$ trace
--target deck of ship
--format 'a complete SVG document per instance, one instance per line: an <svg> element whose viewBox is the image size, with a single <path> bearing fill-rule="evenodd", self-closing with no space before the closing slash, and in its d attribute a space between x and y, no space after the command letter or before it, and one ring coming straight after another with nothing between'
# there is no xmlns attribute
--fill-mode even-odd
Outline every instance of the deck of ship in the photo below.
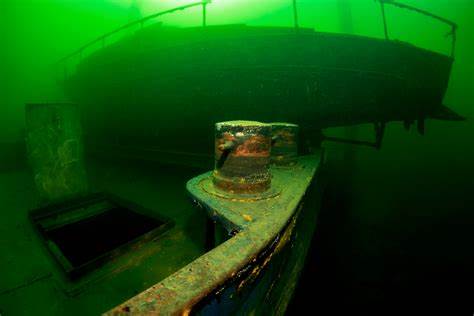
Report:
<svg viewBox="0 0 474 316"><path fill-rule="evenodd" d="M172 219L176 225L156 241L147 243L137 250L131 251L108 263L76 282L69 281L43 245L28 218L28 211L36 207L37 195L30 173L27 169L0 173L0 183L4 184L0 192L1 208L7 212L0 212L0 246L3 254L0 258L0 270L4 272L0 279L0 314L9 315L97 315L107 310L158 282L205 253L205 234L206 214L193 207L187 196L185 188L186 181L201 171L197 169L164 167L144 163L124 162L96 161L87 165L93 191L106 190Z"/></svg>
<svg viewBox="0 0 474 316"><path fill-rule="evenodd" d="M293 168L273 171L274 185L280 191L277 197L252 203L225 200L208 195L196 185L208 176L202 169L164 166L151 163L129 161L89 160L87 168L93 191L107 191L173 220L176 225L155 241L150 241L110 261L75 281L68 279L49 253L28 218L28 212L37 207L38 198L29 170L0 173L0 182L10 184L1 191L0 197L10 209L0 217L1 247L5 255L0 258L0 269L11 272L2 277L0 284L0 313L26 315L39 313L50 315L70 315L99 314L119 305L112 313L158 311L179 312L190 308L208 312L260 308L259 300L264 298L275 311L284 311L296 286L315 227L319 207L322 181L315 179L320 166L321 155L301 157L297 166ZM209 243L209 232L218 236L209 226L211 218L222 225L223 238ZM224 295L231 305L216 304L217 295ZM235 290L235 283L239 284L239 299L231 299ZM193 206L189 197L190 192L199 207Z"/></svg>

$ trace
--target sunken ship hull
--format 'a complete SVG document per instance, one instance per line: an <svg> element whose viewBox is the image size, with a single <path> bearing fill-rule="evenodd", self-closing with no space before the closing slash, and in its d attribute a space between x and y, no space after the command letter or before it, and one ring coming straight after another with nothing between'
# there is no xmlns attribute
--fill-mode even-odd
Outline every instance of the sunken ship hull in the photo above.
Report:
<svg viewBox="0 0 474 316"><path fill-rule="evenodd" d="M393 121L413 122L431 118L450 118L442 101L447 88L453 59L406 43L349 35L321 33L308 29L257 27L238 25L189 28L172 28L154 25L89 56L79 64L75 73L63 82L70 98L82 106L86 139L92 151L100 151L192 164L209 161L208 155L212 152L212 131L214 122L238 119L248 119L264 121L289 121L301 125L302 135L317 135L320 129L366 123L383 123ZM181 135L179 144L171 140Z"/></svg>

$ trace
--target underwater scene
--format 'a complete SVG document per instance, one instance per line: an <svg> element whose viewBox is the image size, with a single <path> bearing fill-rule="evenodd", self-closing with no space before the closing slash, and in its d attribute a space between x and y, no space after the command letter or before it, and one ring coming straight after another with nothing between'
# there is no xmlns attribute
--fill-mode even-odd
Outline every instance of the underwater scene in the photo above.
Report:
<svg viewBox="0 0 474 316"><path fill-rule="evenodd" d="M473 315L474 311L474 34L474 0L0 0L0 316L24 315Z"/></svg>

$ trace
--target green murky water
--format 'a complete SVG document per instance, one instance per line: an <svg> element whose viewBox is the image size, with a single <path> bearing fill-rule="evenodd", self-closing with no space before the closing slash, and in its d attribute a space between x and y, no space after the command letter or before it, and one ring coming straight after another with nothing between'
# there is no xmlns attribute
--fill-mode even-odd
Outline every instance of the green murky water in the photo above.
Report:
<svg viewBox="0 0 474 316"><path fill-rule="evenodd" d="M322 307L329 302L342 302L341 307L362 309L373 302L392 304L395 296L408 302L419 292L428 293L419 300L428 303L430 297L469 305L464 288L473 280L472 234L474 199L474 148L472 144L474 104L474 2L470 0L407 0L402 3L415 6L458 23L455 59L444 104L467 118L465 122L426 121L426 135L420 136L413 127L408 133L401 122L387 124L382 150L326 142L330 182L312 259L321 269L307 268L307 277L297 292L296 304L306 304L302 293L313 287ZM205 217L193 213L183 188L185 181L203 171L200 163L184 162L190 166L168 168L149 163L109 162L107 156L90 160L86 169L93 190L108 189L153 208L174 219L177 225L158 252L151 245L135 258L122 259L129 272L109 277L74 296L64 294L76 286L63 280L59 270L41 248L27 219L27 211L36 207L39 199L26 162L24 107L26 103L70 101L70 96L57 81L58 73L54 63L91 40L126 23L162 10L189 3L185 1L126 0L2 0L0 6L0 250L0 315L46 314L98 314L150 286L205 252L205 237L196 222L204 225ZM379 2L367 0L299 0L298 5L299 25L303 28L314 28L319 32L345 33L383 39L384 34ZM291 0L215 0L207 9L207 25L230 24L294 27ZM446 25L406 10L386 7L389 38L446 55L450 53L451 39L444 35L450 31ZM197 7L158 19L166 26L192 27L201 25L201 10ZM147 134L140 138L131 132L143 125L153 126L154 117L136 115L127 127L117 124L108 127L123 137L133 134L135 138L127 140L139 146L148 142ZM372 139L373 125L330 128L327 134L360 139ZM187 130L178 118L159 123L168 129L181 128L168 142L175 143L191 138L195 130ZM105 102L96 109L98 115L126 120L125 114L110 109ZM108 39L109 46L138 30L132 29ZM260 103L259 120L272 111L270 104ZM164 112L174 110L158 103ZM132 82L138 86L147 86L147 82ZM137 112L149 113L149 109L137 108ZM134 259L144 264L134 266ZM113 270L117 267L110 266L102 270ZM286 117L284 107L279 114ZM183 113L188 119L193 114Z"/></svg>

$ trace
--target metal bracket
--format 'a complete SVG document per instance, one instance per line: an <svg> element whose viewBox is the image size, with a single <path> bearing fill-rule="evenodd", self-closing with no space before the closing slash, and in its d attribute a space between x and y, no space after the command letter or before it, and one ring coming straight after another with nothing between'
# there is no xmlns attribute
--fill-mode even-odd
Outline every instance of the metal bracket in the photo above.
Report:
<svg viewBox="0 0 474 316"><path fill-rule="evenodd" d="M334 142L350 144L355 145L359 145L372 147L378 150L381 149L383 139L385 131L385 122L375 122L374 125L375 136L375 140L374 142L366 141L354 140L336 137L328 136L323 135L323 141L330 141Z"/></svg>

